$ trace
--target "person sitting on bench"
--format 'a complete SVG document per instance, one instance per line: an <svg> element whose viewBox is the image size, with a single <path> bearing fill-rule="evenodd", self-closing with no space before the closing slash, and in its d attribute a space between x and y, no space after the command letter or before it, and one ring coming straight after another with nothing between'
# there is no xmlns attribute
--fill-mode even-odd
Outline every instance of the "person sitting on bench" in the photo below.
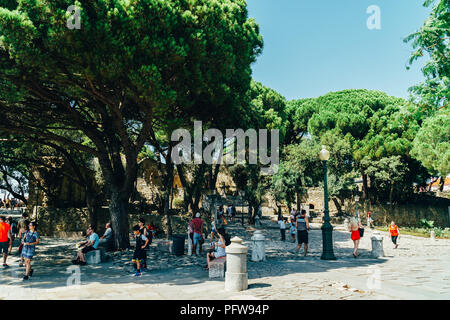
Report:
<svg viewBox="0 0 450 320"><path fill-rule="evenodd" d="M112 223L108 222L105 227L106 229L104 234L100 238L99 242L99 246L103 247L106 249L104 250L109 250L113 248L113 232L111 228L111 224Z"/></svg>
<svg viewBox="0 0 450 320"><path fill-rule="evenodd" d="M207 266L205 266L205 270L209 270L211 261L217 258L224 257L226 256L225 247L226 249L226 243L225 236L226 236L224 227L218 230L219 240L215 245L215 249L214 252L208 252L206 256L207 260Z"/></svg>
<svg viewBox="0 0 450 320"><path fill-rule="evenodd" d="M71 262L74 264L85 265L87 265L85 255L90 251L96 250L99 244L99 238L97 234L95 233L94 228L93 226L89 226L87 230L87 239L86 241L79 244L78 247L77 258Z"/></svg>

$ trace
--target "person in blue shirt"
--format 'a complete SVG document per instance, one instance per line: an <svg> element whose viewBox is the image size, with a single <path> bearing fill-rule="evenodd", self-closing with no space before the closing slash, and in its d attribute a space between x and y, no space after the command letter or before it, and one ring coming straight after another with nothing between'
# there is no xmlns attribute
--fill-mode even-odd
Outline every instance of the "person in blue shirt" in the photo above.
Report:
<svg viewBox="0 0 450 320"><path fill-rule="evenodd" d="M22 257L24 258L26 270L23 280L29 280L33 273L33 269L31 267L31 261L35 254L35 247L39 244L40 236L36 230L37 224L34 222L29 222L29 230L25 234L22 242L23 244L23 248L21 254Z"/></svg>
<svg viewBox="0 0 450 320"><path fill-rule="evenodd" d="M78 247L77 257L75 260L71 260L73 264L86 265L87 263L86 264L85 254L90 251L95 250L96 250L99 244L99 236L96 234L93 226L89 226L86 233L87 233L87 240L84 242L80 243L77 247Z"/></svg>

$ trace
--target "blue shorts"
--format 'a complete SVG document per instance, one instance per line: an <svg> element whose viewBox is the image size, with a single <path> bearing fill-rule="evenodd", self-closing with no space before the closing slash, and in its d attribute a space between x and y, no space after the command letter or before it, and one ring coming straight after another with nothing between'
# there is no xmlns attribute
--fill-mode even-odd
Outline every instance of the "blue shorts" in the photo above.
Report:
<svg viewBox="0 0 450 320"><path fill-rule="evenodd" d="M193 238L193 244L196 245L199 243L202 238L202 235L197 233L194 233Z"/></svg>

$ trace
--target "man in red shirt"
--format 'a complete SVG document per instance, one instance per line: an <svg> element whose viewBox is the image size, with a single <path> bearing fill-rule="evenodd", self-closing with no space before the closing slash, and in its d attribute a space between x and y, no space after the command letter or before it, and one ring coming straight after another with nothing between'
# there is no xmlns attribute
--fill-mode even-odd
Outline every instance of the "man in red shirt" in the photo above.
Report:
<svg viewBox="0 0 450 320"><path fill-rule="evenodd" d="M193 235L193 252L195 253L197 252L196 250L198 244L198 246L200 255L202 252L202 242L203 236L202 238L203 230L203 220L199 217L202 215L198 212L197 212L194 219L192 221L192 226L194 234Z"/></svg>
<svg viewBox="0 0 450 320"><path fill-rule="evenodd" d="M3 267L9 267L6 263L8 252L9 246L12 245L12 240L11 229L10 224L6 223L6 219L3 215L1 218L0 216L0 254L3 253Z"/></svg>

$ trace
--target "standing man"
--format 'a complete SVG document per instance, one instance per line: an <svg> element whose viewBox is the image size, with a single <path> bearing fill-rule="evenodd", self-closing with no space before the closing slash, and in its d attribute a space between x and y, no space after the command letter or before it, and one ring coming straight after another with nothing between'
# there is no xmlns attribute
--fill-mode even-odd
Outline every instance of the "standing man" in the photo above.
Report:
<svg viewBox="0 0 450 320"><path fill-rule="evenodd" d="M79 245L76 259L72 261L73 264L86 265L87 263L86 264L85 254L90 251L97 249L99 242L99 237L95 232L93 226L89 226L87 230L87 240Z"/></svg>
<svg viewBox="0 0 450 320"><path fill-rule="evenodd" d="M6 219L3 215L0 218L0 254L3 253L3 267L5 268L9 266L6 263L8 254L8 250L9 248L12 244L12 238L10 225L6 223Z"/></svg>
<svg viewBox="0 0 450 320"><path fill-rule="evenodd" d="M202 237L203 231L203 220L199 217L201 216L200 212L197 212L194 219L192 221L192 226L194 234L193 235L193 254L197 254L197 247L199 248L199 252L201 255L202 251L202 243L203 235Z"/></svg>
<svg viewBox="0 0 450 320"><path fill-rule="evenodd" d="M301 247L302 244L304 244L304 256L308 255L307 254L308 246L308 239L309 221L307 217L306 216L306 210L301 210L301 213L299 217L296 222L297 230L297 239L298 244L296 249L297 253Z"/></svg>

